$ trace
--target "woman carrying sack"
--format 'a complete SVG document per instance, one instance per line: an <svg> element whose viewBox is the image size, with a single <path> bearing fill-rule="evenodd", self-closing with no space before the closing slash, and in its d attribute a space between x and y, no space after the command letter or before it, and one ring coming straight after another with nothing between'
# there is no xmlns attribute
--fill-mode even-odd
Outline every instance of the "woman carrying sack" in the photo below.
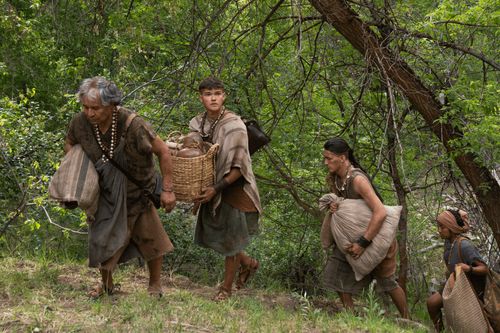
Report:
<svg viewBox="0 0 500 333"><path fill-rule="evenodd" d="M455 270L455 266L459 266L470 282L478 298L482 301L484 295L486 276L488 273L488 268L477 249L470 240L461 235L469 230L468 217L467 212L460 210L447 210L438 215L436 220L438 227L438 232L440 237L445 240L443 258L448 268L447 279ZM443 290L442 290L431 295L427 300L427 304L428 312L433 322L435 328L439 333L443 328L442 315L441 310L443 307Z"/></svg>
<svg viewBox="0 0 500 333"><path fill-rule="evenodd" d="M335 246L326 264L324 276L324 284L327 289L337 292L345 308L352 309L354 305L352 295L356 295L368 287L373 279L377 279L377 287L379 291L388 293L403 318L409 318L409 315L405 292L398 284L395 277L397 262L396 263L397 244L396 240L393 241L385 257L372 272L358 282L355 277L355 273L349 263L346 256L350 256L357 261L367 248L372 245L372 241L380 231L386 217L387 212L379 196L370 180L355 158L353 151L344 139L336 137L329 140L323 146L324 163L328 170L327 180L330 186L331 193L346 199L361 199L365 201L371 211L371 217L367 227L362 236L354 242L345 247L346 255L338 248L339 244ZM339 204L332 202L329 209L332 214L339 210Z"/></svg>

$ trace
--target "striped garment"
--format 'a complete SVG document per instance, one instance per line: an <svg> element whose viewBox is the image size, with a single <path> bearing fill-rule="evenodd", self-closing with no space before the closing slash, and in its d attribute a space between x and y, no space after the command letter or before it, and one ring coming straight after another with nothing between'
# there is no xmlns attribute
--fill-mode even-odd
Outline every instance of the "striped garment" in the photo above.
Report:
<svg viewBox="0 0 500 333"><path fill-rule="evenodd" d="M71 150L64 157L58 169L53 176L49 185L49 194L50 198L56 200L63 206L67 208L75 208L77 206L86 211L88 216L92 216L96 213L99 194L99 178L94 166L83 150L80 144L73 146Z"/></svg>

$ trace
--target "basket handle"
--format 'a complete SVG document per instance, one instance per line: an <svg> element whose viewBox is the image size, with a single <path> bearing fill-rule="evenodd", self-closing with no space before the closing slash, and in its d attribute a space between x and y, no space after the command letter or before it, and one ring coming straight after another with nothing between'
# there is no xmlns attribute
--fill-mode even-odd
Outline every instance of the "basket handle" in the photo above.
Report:
<svg viewBox="0 0 500 333"><path fill-rule="evenodd" d="M216 154L219 148L219 144L215 143L210 147L208 152L207 151L207 155L209 153L212 154L211 158L213 162L214 168L213 177L213 183L215 183L216 179Z"/></svg>
<svg viewBox="0 0 500 333"><path fill-rule="evenodd" d="M212 145L207 152L207 154L209 153L214 154L218 151L219 147L219 144L216 143Z"/></svg>
<svg viewBox="0 0 500 333"><path fill-rule="evenodd" d="M167 145L169 149L173 149L178 150L182 148L182 145L178 143L169 141L165 141L166 146Z"/></svg>
<svg viewBox="0 0 500 333"><path fill-rule="evenodd" d="M173 131L169 133L165 141L174 142L178 143L179 142L179 138L183 136L182 132L178 131ZM176 139L174 140L171 139L176 136Z"/></svg>

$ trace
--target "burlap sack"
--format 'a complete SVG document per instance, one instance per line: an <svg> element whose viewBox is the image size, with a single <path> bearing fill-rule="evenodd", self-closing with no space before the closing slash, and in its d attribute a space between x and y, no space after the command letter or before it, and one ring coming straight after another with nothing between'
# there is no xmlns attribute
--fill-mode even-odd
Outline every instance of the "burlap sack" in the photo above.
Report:
<svg viewBox="0 0 500 333"><path fill-rule="evenodd" d="M445 324L450 332L462 333L486 333L491 331L488 323L482 310L481 305L468 279L459 266L456 265L455 274L451 274L444 288L442 296L443 300L443 305Z"/></svg>
<svg viewBox="0 0 500 333"><path fill-rule="evenodd" d="M364 200L360 199L344 199L332 193L323 196L320 200L320 210L328 210L330 203L335 202L339 204L339 208L334 214L330 214L330 229L336 244L343 253L345 253L345 248L348 244L356 242L365 232L373 213ZM395 239L402 207L400 206L385 206L387 215L379 232L372 241L372 243L363 253L360 258L356 259L349 255L345 255L354 272L356 280L358 281L371 272L386 256L390 246ZM321 238L324 247L324 241L329 238L322 234Z"/></svg>
<svg viewBox="0 0 500 333"><path fill-rule="evenodd" d="M61 162L60 166L51 179L48 190L50 198L57 200L64 208L74 208L79 207L89 215L94 215L97 209L97 205L99 193L99 177L95 169L94 165L89 159L79 144L73 146L71 150L67 153Z"/></svg>

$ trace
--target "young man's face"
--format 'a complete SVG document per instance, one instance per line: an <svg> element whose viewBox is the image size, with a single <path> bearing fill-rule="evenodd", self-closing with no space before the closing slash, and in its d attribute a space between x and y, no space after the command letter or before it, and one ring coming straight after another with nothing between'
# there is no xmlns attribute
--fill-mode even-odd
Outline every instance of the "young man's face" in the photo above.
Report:
<svg viewBox="0 0 500 333"><path fill-rule="evenodd" d="M204 106L206 110L210 113L217 113L221 111L223 104L225 100L225 93L223 89L203 89L200 93L200 100Z"/></svg>

